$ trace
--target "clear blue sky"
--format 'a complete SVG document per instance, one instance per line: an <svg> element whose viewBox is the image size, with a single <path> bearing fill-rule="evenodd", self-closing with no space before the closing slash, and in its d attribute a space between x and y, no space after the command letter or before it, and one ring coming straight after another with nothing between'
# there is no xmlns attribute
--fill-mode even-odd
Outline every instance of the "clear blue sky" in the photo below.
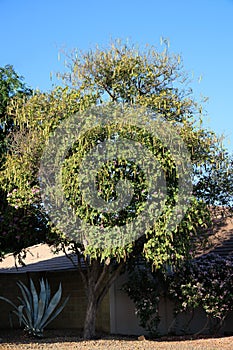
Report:
<svg viewBox="0 0 233 350"><path fill-rule="evenodd" d="M1 16L0 25L1 36L0 47L0 66L11 64L15 67L16 71L25 77L25 81L33 88L45 90L51 89L50 73L63 70L62 62L58 62L58 51L63 47L70 49L77 47L85 50L98 44L103 45L107 44L111 38L130 39L133 43L144 44L148 43L159 48L161 35L170 39L170 51L181 54L184 61L184 67L190 74L194 73L194 91L197 98L201 94L210 97L206 107L208 113L207 124L219 134L225 133L230 143L225 142L229 150L233 151L233 113L232 109L233 97L233 0L146 0L142 1L134 0L80 0L0 0L0 12ZM199 75L202 75L202 81L197 83Z"/></svg>

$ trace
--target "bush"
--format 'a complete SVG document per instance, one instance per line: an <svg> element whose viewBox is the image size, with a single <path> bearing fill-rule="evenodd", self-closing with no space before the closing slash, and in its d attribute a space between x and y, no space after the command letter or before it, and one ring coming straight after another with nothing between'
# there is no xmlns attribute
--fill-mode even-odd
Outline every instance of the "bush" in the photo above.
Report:
<svg viewBox="0 0 233 350"><path fill-rule="evenodd" d="M152 272L149 268L145 267L140 267L130 274L128 282L124 284L123 289L133 301L135 305L136 311L137 316L138 314L140 326L147 330L150 336L154 337L158 335L158 326L160 322L160 319L158 310L158 306L162 290L161 287L161 275L158 273Z"/></svg>
<svg viewBox="0 0 233 350"><path fill-rule="evenodd" d="M221 328L228 313L233 310L233 257L225 258L221 257L216 254L208 254L187 262L168 278L170 296L174 299L176 304L175 311L176 314L199 307L203 308L209 320L213 320L217 325L215 331Z"/></svg>
<svg viewBox="0 0 233 350"><path fill-rule="evenodd" d="M228 313L233 310L233 257L224 258L216 254L211 253L186 262L182 265L176 268L172 273L156 272L152 272L149 268L144 266L137 269L129 275L129 281L125 284L123 288L135 304L136 309L136 313L139 317L140 325L147 330L152 337L158 335L158 327L160 320L158 306L161 295L165 294L175 302L175 317L182 312L192 311L199 307L203 308L206 314L209 327L212 332L216 332L221 328Z"/></svg>

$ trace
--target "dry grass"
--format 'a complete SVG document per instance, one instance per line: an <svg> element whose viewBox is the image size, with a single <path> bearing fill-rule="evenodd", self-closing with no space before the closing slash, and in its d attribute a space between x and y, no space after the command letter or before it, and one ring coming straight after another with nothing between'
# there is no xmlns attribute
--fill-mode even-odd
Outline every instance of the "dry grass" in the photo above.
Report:
<svg viewBox="0 0 233 350"><path fill-rule="evenodd" d="M139 340L135 337L105 336L97 340L85 341L79 337L72 335L72 332L60 334L49 332L45 333L45 338L41 339L31 339L22 335L22 333L17 331L13 332L1 332L2 341L0 345L0 350L14 349L15 350L35 350L44 350L48 349L53 350L72 350L70 349L87 350L98 349L104 350L108 349L131 350L150 350L154 349L158 350L162 349L171 350L194 350L198 349L205 350L233 349L233 337L200 338L196 339L191 339L191 337L162 338L157 340Z"/></svg>

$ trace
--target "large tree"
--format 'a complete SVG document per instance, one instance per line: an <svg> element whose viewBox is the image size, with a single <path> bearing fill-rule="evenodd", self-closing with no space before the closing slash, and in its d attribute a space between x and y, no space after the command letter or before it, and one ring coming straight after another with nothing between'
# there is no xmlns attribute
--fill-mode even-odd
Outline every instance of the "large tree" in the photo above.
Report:
<svg viewBox="0 0 233 350"><path fill-rule="evenodd" d="M24 248L31 244L40 242L42 238L42 231L46 230L42 222L41 215L35 217L28 208L18 208L16 202L14 206L10 205L8 200L6 191L0 186L0 194L1 198L0 209L0 230L1 234L0 247L0 258L9 252L13 252L17 254L23 251ZM32 90L23 82L24 78L17 73L12 65L7 65L0 68L0 168L1 172L4 171L6 154L10 151L11 145L11 139L10 134L19 127L14 122L13 117L8 109L14 98L19 98L25 101L32 95ZM13 198L15 192L7 194ZM29 208L32 203L28 203Z"/></svg>
<svg viewBox="0 0 233 350"><path fill-rule="evenodd" d="M97 309L112 283L128 264L143 256L154 268L174 264L188 256L193 236L197 234L200 228L205 228L209 222L209 216L205 205L216 201L216 192L204 192L204 177L214 164L217 172L222 165L226 163L225 154L218 139L214 133L202 128L200 121L200 107L194 100L188 87L188 80L184 73L180 57L168 54L167 46L163 52L156 51L153 47L140 50L127 44L116 42L106 49L97 49L84 53L76 50L68 57L69 71L63 76L66 86L57 88L48 93L37 93L25 102L20 96L13 99L8 107L18 131L14 131L11 149L7 156L5 169L1 175L1 183L8 195L8 200L11 205L23 209L31 203L30 210L37 218L42 212L50 228L49 242L68 253L72 251L78 255L78 269L82 277L87 297L87 308L84 329L84 338L92 338L95 334L95 322ZM122 155L115 156L103 164L95 179L99 199L108 204L117 200L117 185L125 179L132 183L133 191L130 202L123 210L115 212L102 211L92 207L81 191L79 174L82 164L82 159L98 145L105 142L116 143L119 137L130 140L149 150L158 162L158 167L164 171L167 191L162 213L152 225L146 225L138 237L122 244L111 244L95 233L114 228L121 234L126 224L134 221L143 209L149 195L148 185L142 169L133 161ZM148 108L152 124L158 114L164 123L175 130L179 125L179 136L185 144L190 156L192 167L193 194L182 220L174 226L168 226L179 198L179 168L182 164L159 138L150 134L142 116L140 125L133 122L133 110L143 111L139 108ZM72 220L68 216L65 224L55 225L61 221L59 211L52 213L51 196L56 196L55 192L49 193L44 189L55 174L47 174L56 162L56 158L42 156L47 166L45 175L41 163L41 157L45 149L51 146L51 154L56 155L57 144L51 143L50 135L54 132L60 135L59 148L63 141L62 128L64 121L68 120L67 131L75 130L75 119L70 118L75 114L89 126L71 145L62 164L62 187L65 198L77 217L81 218L89 232L88 240L83 230L76 232ZM118 122L109 117L109 123L91 124L93 119L88 123L90 114L96 112L105 117L109 111L119 112L119 108L124 111L125 120ZM225 192L221 182L216 182L216 191ZM43 193L43 201L38 196L39 184ZM74 228L74 232L67 235L67 227ZM41 176L46 181L40 185ZM64 209L61 201L60 212Z"/></svg>

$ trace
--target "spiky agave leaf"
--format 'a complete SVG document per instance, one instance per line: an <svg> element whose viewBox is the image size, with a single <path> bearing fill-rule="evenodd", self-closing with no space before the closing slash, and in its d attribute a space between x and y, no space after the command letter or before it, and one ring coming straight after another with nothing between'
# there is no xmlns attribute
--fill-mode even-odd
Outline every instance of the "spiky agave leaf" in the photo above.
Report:
<svg viewBox="0 0 233 350"><path fill-rule="evenodd" d="M26 314L25 317L27 319L27 323L30 323L30 317L31 319L30 312L30 311L27 306L27 303L24 299L24 298L18 296L17 298L20 302L22 306L23 305L24 306L24 310Z"/></svg>
<svg viewBox="0 0 233 350"><path fill-rule="evenodd" d="M5 301L15 308L16 309L19 307L16 305L11 301L7 298L0 296L0 300L4 300Z"/></svg>
<svg viewBox="0 0 233 350"><path fill-rule="evenodd" d="M35 329L35 325L38 315L38 295L34 284L32 279L30 277L30 290L32 298L33 306L33 313L32 317L33 321L33 326Z"/></svg>
<svg viewBox="0 0 233 350"><path fill-rule="evenodd" d="M54 295L50 301L48 306L45 312L41 321L41 324L45 324L48 319L57 306L60 301L61 297L62 290L61 286L61 282L57 291Z"/></svg>
<svg viewBox="0 0 233 350"><path fill-rule="evenodd" d="M50 286L47 279L46 279L45 283L46 293L46 301L45 303L47 309L50 300L51 292Z"/></svg>
<svg viewBox="0 0 233 350"><path fill-rule="evenodd" d="M19 305L18 307L18 311L17 315L18 313L19 322L20 326L21 326L23 319L23 313L24 305Z"/></svg>
<svg viewBox="0 0 233 350"><path fill-rule="evenodd" d="M19 287L21 291L23 298L24 302L23 302L25 306L25 311L27 315L28 324L32 329L33 325L33 306L32 297L30 292L28 288L20 281L18 281L17 284Z"/></svg>
<svg viewBox="0 0 233 350"><path fill-rule="evenodd" d="M29 289L24 283L19 280L17 283L17 285L18 285L25 300L29 302L29 308L30 310L33 306L32 298L31 293Z"/></svg>
<svg viewBox="0 0 233 350"><path fill-rule="evenodd" d="M44 314L45 308L46 310L47 295L47 291L46 286L44 282L43 277L40 282L40 292L38 306L38 312L37 319L35 323L35 328L39 328L42 318Z"/></svg>
<svg viewBox="0 0 233 350"><path fill-rule="evenodd" d="M41 327L44 328L51 322L59 315L66 305L69 299L69 295L68 298L67 296L63 303L55 312L47 321L47 322L41 324Z"/></svg>

